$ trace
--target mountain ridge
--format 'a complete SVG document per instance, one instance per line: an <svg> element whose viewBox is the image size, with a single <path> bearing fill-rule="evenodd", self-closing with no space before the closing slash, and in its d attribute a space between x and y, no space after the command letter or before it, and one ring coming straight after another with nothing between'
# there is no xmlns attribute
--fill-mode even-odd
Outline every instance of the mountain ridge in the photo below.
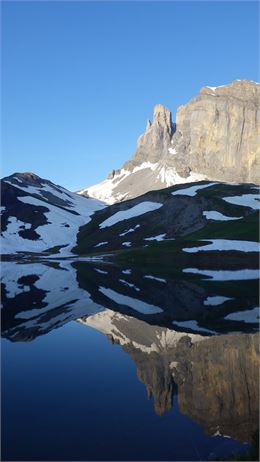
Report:
<svg viewBox="0 0 260 462"><path fill-rule="evenodd" d="M136 151L130 159L119 169L112 170L107 179L95 185L81 189L78 193L101 200L109 204L139 196L152 189L159 189L182 183L205 180L250 182L258 183L260 176L260 85L256 82L245 80L236 80L229 84L217 87L206 86L201 89L199 94L177 109L176 116L176 123L172 122L171 111L159 103L154 108L153 121L148 120L145 131L138 138Z"/></svg>

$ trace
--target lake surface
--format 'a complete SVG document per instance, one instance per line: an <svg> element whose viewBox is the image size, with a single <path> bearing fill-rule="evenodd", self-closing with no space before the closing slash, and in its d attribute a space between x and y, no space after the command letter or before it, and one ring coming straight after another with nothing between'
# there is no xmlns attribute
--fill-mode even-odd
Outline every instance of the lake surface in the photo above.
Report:
<svg viewBox="0 0 260 462"><path fill-rule="evenodd" d="M47 262L41 263L24 263L2 262L2 460L211 460L247 451L259 424L259 321L257 307L257 281L255 272L234 273L221 278L220 273L209 276L193 272L177 273L170 277L144 273L139 269L115 266L98 262Z"/></svg>

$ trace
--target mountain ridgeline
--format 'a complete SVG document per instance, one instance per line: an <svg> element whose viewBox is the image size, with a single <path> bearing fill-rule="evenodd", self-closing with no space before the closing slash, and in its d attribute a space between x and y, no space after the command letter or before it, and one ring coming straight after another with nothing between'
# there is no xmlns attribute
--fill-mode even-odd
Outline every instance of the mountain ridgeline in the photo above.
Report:
<svg viewBox="0 0 260 462"><path fill-rule="evenodd" d="M153 122L148 121L145 132L139 137L135 154L118 170L113 170L107 179L101 183L81 191L77 194L31 173L15 173L1 180L2 247L1 254L40 253L71 255L71 253L86 254L149 247L159 241L165 241L162 248L171 247L177 250L179 240L183 238L197 241L203 239L246 241L243 243L222 243L226 251L257 252L258 215L256 211L259 207L257 182L259 178L260 152L260 118L259 114L260 84L250 81L236 81L221 87L203 87L199 95L177 110L176 123L172 121L171 112L162 105L155 105ZM211 243L216 251L221 250L218 243Z"/></svg>
<svg viewBox="0 0 260 462"><path fill-rule="evenodd" d="M176 113L176 123L172 122L171 112L161 104L155 105L153 121L148 120L145 132L138 138L136 151L131 159L124 164L121 169L113 170L106 180L96 185L83 189L79 193L102 200L110 204L138 196L146 192L180 183L191 182L205 179L221 181L258 182L260 177L260 85L256 82L245 80L236 80L230 84L219 87L206 87L202 88L199 95L193 98L186 104L179 107Z"/></svg>

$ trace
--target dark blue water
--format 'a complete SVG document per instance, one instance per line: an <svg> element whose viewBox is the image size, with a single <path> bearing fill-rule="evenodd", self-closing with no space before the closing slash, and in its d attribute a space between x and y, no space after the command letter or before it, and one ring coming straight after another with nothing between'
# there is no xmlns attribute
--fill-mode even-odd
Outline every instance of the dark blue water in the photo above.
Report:
<svg viewBox="0 0 260 462"><path fill-rule="evenodd" d="M180 414L176 398L171 411L162 416L157 416L154 412L152 403L147 398L144 386L136 377L136 367L128 355L117 345L111 345L103 334L72 321L61 329L54 331L29 343L11 343L7 340L3 341L2 354L2 397L3 439L2 452L3 460L207 460L212 452L218 456L246 448L241 443L222 437L210 437L194 422L188 417Z"/></svg>
<svg viewBox="0 0 260 462"><path fill-rule="evenodd" d="M41 330L27 342L28 334L23 337L23 331L28 332L32 327L28 318L19 323L19 337L11 341L18 314L8 320L2 343L2 460L177 460L211 460L237 452L248 450L248 428L245 439L241 422L229 422L228 427L221 419L221 412L215 415L216 408L212 409L212 414L203 408L203 402L196 403L196 393L189 404L190 395L182 384L189 379L181 369L172 390L167 388L172 381L168 373L171 360L186 361L185 356L191 347L173 351L161 342L157 353L147 353L142 345L146 345L151 335L162 332L164 328L130 317L124 316L117 338L125 338L124 325L130 331L131 347L125 345L123 339L121 345L112 343L104 333L75 320L62 324L52 325L51 329L44 330L42 320L39 324ZM10 297L10 305L5 305L4 310L17 308L11 301L23 299L21 309L24 313L26 306L25 293L30 294L28 290L23 294L24 298ZM147 390L150 386L158 402L162 398L161 416L156 412L154 398L148 399ZM254 409L251 414L242 417L248 425L249 420L253 433L255 421L258 417ZM163 397L166 390L173 397L170 407ZM230 404L228 395L223 397L224 415ZM209 343L209 351L214 367L214 346ZM222 433L224 427L231 431L226 437L212 435ZM229 387L230 376L224 370L224 380L228 383L223 387ZM90 302L83 298L81 308L87 310ZM224 335L217 337L225 342L228 337ZM199 419L201 405L203 420ZM234 391L234 395L241 394L239 389ZM49 327L51 314L46 321ZM249 369L247 374L254 374L253 370ZM243 335L238 342L243 343ZM236 434L236 424L240 429ZM249 382L255 379L249 376ZM58 311L61 318L62 309ZM243 408L248 409L247 402ZM233 340L230 336L231 348ZM50 301L51 289L48 295ZM197 387L203 386L198 382ZM132 321L134 328L130 328Z"/></svg>

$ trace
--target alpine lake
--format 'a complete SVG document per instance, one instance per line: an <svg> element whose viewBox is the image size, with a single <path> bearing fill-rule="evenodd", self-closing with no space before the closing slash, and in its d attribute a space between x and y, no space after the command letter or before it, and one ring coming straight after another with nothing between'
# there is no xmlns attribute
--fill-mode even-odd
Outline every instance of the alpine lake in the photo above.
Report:
<svg viewBox="0 0 260 462"><path fill-rule="evenodd" d="M191 269L164 274L141 267L81 258L60 260L40 259L36 261L2 261L2 460L19 461L160 460L170 461L207 460L257 460L257 443L259 428L259 351L258 270L202 271Z"/></svg>

